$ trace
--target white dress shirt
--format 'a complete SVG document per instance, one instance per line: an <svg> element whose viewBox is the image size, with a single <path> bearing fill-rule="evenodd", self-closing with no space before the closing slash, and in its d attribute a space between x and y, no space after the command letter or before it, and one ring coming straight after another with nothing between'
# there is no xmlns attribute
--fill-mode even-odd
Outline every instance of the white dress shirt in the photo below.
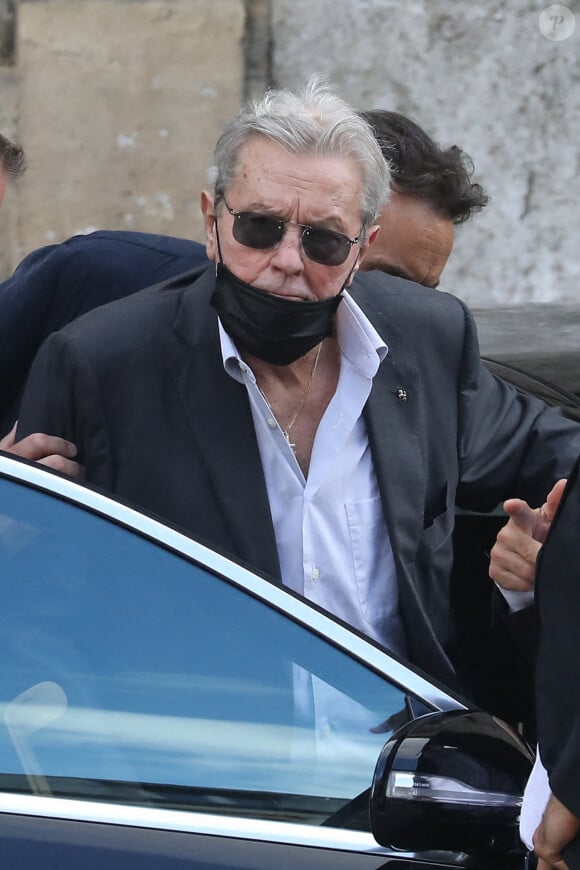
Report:
<svg viewBox="0 0 580 870"><path fill-rule="evenodd" d="M404 655L406 647L399 609L399 598L393 554L383 514L362 411L370 393L373 378L389 349L352 298L346 292L336 317L337 337L340 353L340 372L336 391L324 413L315 436L308 474L306 479L250 368L242 360L232 340L219 323L222 355L226 372L247 387L275 533L283 583L398 654Z"/></svg>

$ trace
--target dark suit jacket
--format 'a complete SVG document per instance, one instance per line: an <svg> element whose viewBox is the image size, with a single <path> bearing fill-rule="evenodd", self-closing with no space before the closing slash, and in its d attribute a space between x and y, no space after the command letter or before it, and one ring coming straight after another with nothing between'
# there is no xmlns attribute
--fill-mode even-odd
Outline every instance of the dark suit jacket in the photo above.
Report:
<svg viewBox="0 0 580 870"><path fill-rule="evenodd" d="M10 278L0 284L0 437L10 429L18 414L18 404L31 363L41 344L47 336L91 309L207 263L204 246L188 240L145 233L100 231L74 237L60 244L50 245L34 251L23 260Z"/></svg>
<svg viewBox="0 0 580 870"><path fill-rule="evenodd" d="M19 436L38 430L62 435L77 443L89 480L158 515L239 558L279 582L280 572L264 479L246 389L223 372L215 310L208 304L215 280L212 268L200 274L185 275L86 315L48 339L34 363L21 410ZM487 372L480 362L476 330L466 306L455 297L374 272L356 276L351 291L390 348L379 369L364 413L370 446L397 567L402 611L412 662L452 686L453 627L450 619L449 587L455 502L476 510L491 510L507 495L519 495L539 505L554 480L569 471L580 448L580 426L534 399L523 397Z"/></svg>
<svg viewBox="0 0 580 870"><path fill-rule="evenodd" d="M577 464L570 478L558 511L539 557L536 584L536 601L539 625L539 640L536 681L538 733L541 758L548 771L552 792L580 819L580 464ZM575 846L580 866L580 841Z"/></svg>

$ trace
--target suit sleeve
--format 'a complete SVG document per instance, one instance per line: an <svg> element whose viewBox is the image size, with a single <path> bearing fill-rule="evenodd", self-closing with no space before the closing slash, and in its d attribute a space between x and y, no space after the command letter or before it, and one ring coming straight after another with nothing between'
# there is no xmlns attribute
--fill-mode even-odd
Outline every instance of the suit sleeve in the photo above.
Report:
<svg viewBox="0 0 580 870"><path fill-rule="evenodd" d="M458 450L460 466L460 481L457 493L457 502L461 507L477 510L493 510L504 498L514 497L525 498L533 507L542 504L555 481L568 475L580 451L580 424L564 417L559 409L547 407L541 400L523 394L487 370L480 359L476 330L470 313L465 309L466 325L459 396L459 421Z"/></svg>
<svg viewBox="0 0 580 870"><path fill-rule="evenodd" d="M538 559L536 577L536 600L539 617L539 642L536 681L537 715L540 752L544 764L549 773L550 785L554 795L576 816L580 818L580 650L578 631L580 620L580 597L578 593L580 577L578 559L580 548L580 459L572 472Z"/></svg>
<svg viewBox="0 0 580 870"><path fill-rule="evenodd" d="M574 726L559 758L550 775L550 786L553 793L576 817L580 818L580 715L576 720Z"/></svg>
<svg viewBox="0 0 580 870"><path fill-rule="evenodd" d="M97 380L89 363L73 339L64 331L52 335L45 341L32 366L22 402L17 433L18 440L35 432L61 436L77 444L79 462L86 466L86 475L88 480L108 489L112 487L113 477L109 431L106 420L105 403Z"/></svg>
<svg viewBox="0 0 580 870"><path fill-rule="evenodd" d="M45 328L53 303L53 296L62 264L60 246L48 246L29 254L20 264L11 276L0 284L0 382L2 386L0 393L0 436L11 428L16 417L17 404L30 366L45 334Z"/></svg>

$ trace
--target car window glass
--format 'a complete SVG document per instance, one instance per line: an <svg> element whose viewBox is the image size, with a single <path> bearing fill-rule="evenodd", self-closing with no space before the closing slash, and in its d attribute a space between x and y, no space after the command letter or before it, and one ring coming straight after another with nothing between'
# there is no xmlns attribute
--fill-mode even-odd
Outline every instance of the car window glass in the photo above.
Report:
<svg viewBox="0 0 580 870"><path fill-rule="evenodd" d="M122 527L46 494L3 480L0 484L0 597L0 789L131 802L321 822L370 786L375 762L393 727L406 720L405 692L294 621L212 573Z"/></svg>

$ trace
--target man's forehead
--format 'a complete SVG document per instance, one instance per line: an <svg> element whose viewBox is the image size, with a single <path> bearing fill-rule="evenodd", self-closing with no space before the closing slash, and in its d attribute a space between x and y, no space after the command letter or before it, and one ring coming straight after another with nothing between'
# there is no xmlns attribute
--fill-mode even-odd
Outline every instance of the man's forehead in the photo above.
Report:
<svg viewBox="0 0 580 870"><path fill-rule="evenodd" d="M354 236L359 231L361 221L362 173L358 164L350 158L342 155L323 155L309 151L302 153L290 152L279 144L261 137L253 137L241 149L233 179L225 192L229 205L236 209L252 211L268 211L279 216L308 223L331 222L340 230Z"/></svg>
<svg viewBox="0 0 580 870"><path fill-rule="evenodd" d="M290 150L279 143L262 136L252 136L240 149L234 170L232 183L245 183L265 181L280 181L284 183L308 184L316 183L327 187L330 192L338 191L346 184L358 192L362 187L362 166L350 155L321 153L313 150L297 151Z"/></svg>

